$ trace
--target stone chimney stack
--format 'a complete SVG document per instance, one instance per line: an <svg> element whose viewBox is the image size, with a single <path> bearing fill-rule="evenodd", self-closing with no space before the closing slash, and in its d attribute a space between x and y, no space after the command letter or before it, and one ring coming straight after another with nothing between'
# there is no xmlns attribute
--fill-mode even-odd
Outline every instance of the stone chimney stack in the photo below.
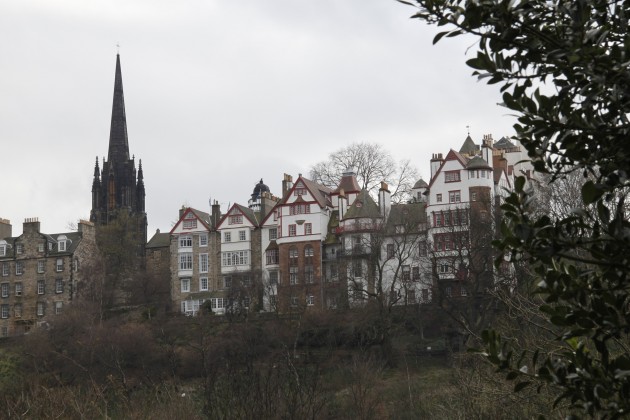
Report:
<svg viewBox="0 0 630 420"><path fill-rule="evenodd" d="M491 134L483 135L482 146L481 145L482 153L482 157L491 168L493 167L493 140Z"/></svg>
<svg viewBox="0 0 630 420"><path fill-rule="evenodd" d="M0 218L0 239L7 238L12 236L12 226L10 222L10 220L6 219Z"/></svg>
<svg viewBox="0 0 630 420"><path fill-rule="evenodd" d="M40 223L38 219L39 218L27 218L24 220L23 227L23 234L32 233L40 233Z"/></svg>
<svg viewBox="0 0 630 420"><path fill-rule="evenodd" d="M285 173L284 178L282 182L282 197L285 198L292 187L293 186L292 177L292 176Z"/></svg>
<svg viewBox="0 0 630 420"><path fill-rule="evenodd" d="M216 228L221 217L221 212L220 205L217 200L215 200L212 205L211 213L211 217L212 227Z"/></svg>
<svg viewBox="0 0 630 420"><path fill-rule="evenodd" d="M444 161L443 157L444 156L440 153L436 154L433 154L430 162L431 172L431 182L440 167Z"/></svg>
<svg viewBox="0 0 630 420"><path fill-rule="evenodd" d="M378 201L380 213L382 217L386 220L389 214L391 207L391 194L388 188L388 184L382 180L378 195Z"/></svg>
<svg viewBox="0 0 630 420"><path fill-rule="evenodd" d="M78 224L78 232L82 233L82 237L85 238L89 238L95 240L96 235L95 224L89 221L85 220L80 220Z"/></svg>

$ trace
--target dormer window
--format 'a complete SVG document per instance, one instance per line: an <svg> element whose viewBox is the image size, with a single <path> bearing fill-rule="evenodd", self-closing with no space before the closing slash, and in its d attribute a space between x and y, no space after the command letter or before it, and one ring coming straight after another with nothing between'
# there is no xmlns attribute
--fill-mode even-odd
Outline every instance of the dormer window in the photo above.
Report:
<svg viewBox="0 0 630 420"><path fill-rule="evenodd" d="M61 252L65 252L67 249L67 238L65 235L61 235L57 237L58 245L58 251Z"/></svg>
<svg viewBox="0 0 630 420"><path fill-rule="evenodd" d="M186 229L192 229L197 228L197 220L195 216L192 212L189 212L186 216L184 221L183 222L183 228Z"/></svg>

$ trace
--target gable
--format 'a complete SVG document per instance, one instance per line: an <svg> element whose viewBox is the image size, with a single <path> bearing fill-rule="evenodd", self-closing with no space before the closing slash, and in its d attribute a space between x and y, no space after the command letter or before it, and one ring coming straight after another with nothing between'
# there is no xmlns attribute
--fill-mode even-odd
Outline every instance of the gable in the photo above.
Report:
<svg viewBox="0 0 630 420"><path fill-rule="evenodd" d="M169 233L172 234L190 232L210 231L212 227L200 216L206 214L195 210L195 209L188 207L184 212L180 218L174 226Z"/></svg>
<svg viewBox="0 0 630 420"><path fill-rule="evenodd" d="M253 213L250 209L236 203L227 211L227 212L222 218L217 225L217 229L224 229L234 227L244 227L242 226L257 227L258 224Z"/></svg>

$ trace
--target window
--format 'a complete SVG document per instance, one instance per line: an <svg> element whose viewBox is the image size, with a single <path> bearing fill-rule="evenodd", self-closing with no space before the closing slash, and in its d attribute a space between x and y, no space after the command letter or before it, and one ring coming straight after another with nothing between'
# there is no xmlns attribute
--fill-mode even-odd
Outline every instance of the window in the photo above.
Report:
<svg viewBox="0 0 630 420"><path fill-rule="evenodd" d="M302 187L301 188L297 188L294 190L294 194L295 196L306 195L307 193L307 189Z"/></svg>
<svg viewBox="0 0 630 420"><path fill-rule="evenodd" d="M179 270L183 271L184 270L192 270L193 268L193 254L191 253L180 253L179 256Z"/></svg>
<svg viewBox="0 0 630 420"><path fill-rule="evenodd" d="M452 295L452 288L449 286L448 285L445 289L445 293L447 297L451 297Z"/></svg>
<svg viewBox="0 0 630 420"><path fill-rule="evenodd" d="M308 306L313 306L315 303L315 299L314 295L310 295L306 297L306 302Z"/></svg>
<svg viewBox="0 0 630 420"><path fill-rule="evenodd" d="M209 266L208 261L208 254L199 254L199 272L202 273L207 273L208 271Z"/></svg>
<svg viewBox="0 0 630 420"><path fill-rule="evenodd" d="M190 235L179 236L179 248L188 248L192 247L192 236Z"/></svg>
<svg viewBox="0 0 630 420"><path fill-rule="evenodd" d="M411 272L410 267L409 265L405 265L403 266L402 267L402 275L403 281L410 281L411 279Z"/></svg>
<svg viewBox="0 0 630 420"><path fill-rule="evenodd" d="M421 242L419 242L418 246L419 252L419 256L421 256L422 257L427 255L427 243L423 241Z"/></svg>
<svg viewBox="0 0 630 420"><path fill-rule="evenodd" d="M63 293L64 289L64 283L62 279L56 279L55 284L55 293L60 294L58 293Z"/></svg>
<svg viewBox="0 0 630 420"><path fill-rule="evenodd" d="M296 236L296 224L290 224L289 227L289 236Z"/></svg>
<svg viewBox="0 0 630 420"><path fill-rule="evenodd" d="M10 272L10 264L7 262L6 262L2 264L2 276L8 276Z"/></svg>
<svg viewBox="0 0 630 420"><path fill-rule="evenodd" d="M436 194L436 202L442 202L442 194Z"/></svg>
<svg viewBox="0 0 630 420"><path fill-rule="evenodd" d="M199 290L202 291L208 291L209 287L208 286L208 278L206 277L201 277L200 279Z"/></svg>
<svg viewBox="0 0 630 420"><path fill-rule="evenodd" d="M224 276L223 279L223 284L224 288L228 289L232 287L232 278L229 276Z"/></svg>
<svg viewBox="0 0 630 420"><path fill-rule="evenodd" d="M5 319L9 317L9 305L7 304L2 304L1 307L1 316L4 320Z"/></svg>
<svg viewBox="0 0 630 420"><path fill-rule="evenodd" d="M451 266L447 263L439 263L438 266L438 272L441 274L450 273L451 271Z"/></svg>
<svg viewBox="0 0 630 420"><path fill-rule="evenodd" d="M298 251L296 247L294 246L293 246L289 248L289 265L297 265L298 263Z"/></svg>
<svg viewBox="0 0 630 420"><path fill-rule="evenodd" d="M461 286L460 291L460 295L466 297L464 296L468 296L468 292L466 287L465 286Z"/></svg>
<svg viewBox="0 0 630 420"><path fill-rule="evenodd" d="M211 299L211 308L214 309L221 309L225 308L226 302L227 304L227 299L221 298L215 298Z"/></svg>
<svg viewBox="0 0 630 420"><path fill-rule="evenodd" d="M291 307L297 307L299 302L298 297L296 296L291 296L290 299L290 303Z"/></svg>
<svg viewBox="0 0 630 420"><path fill-rule="evenodd" d="M224 235L224 242L228 243L231 242L231 232L225 232Z"/></svg>
<svg viewBox="0 0 630 420"><path fill-rule="evenodd" d="M312 224L310 223L305 223L304 231L305 235L309 235L312 234Z"/></svg>
<svg viewBox="0 0 630 420"><path fill-rule="evenodd" d="M412 304L416 302L415 291L416 290L408 290L407 293L407 302L408 304Z"/></svg>
<svg viewBox="0 0 630 420"><path fill-rule="evenodd" d="M293 266L289 267L289 282L291 285L295 285L298 284L298 267L296 266Z"/></svg>
<svg viewBox="0 0 630 420"><path fill-rule="evenodd" d="M233 224L242 224L243 222L243 216L241 215L233 215L228 217L228 224L232 225Z"/></svg>
<svg viewBox="0 0 630 420"><path fill-rule="evenodd" d="M241 285L245 287L250 287L251 285L251 278L247 275L241 279Z"/></svg>
<svg viewBox="0 0 630 420"><path fill-rule="evenodd" d="M425 288L426 289L422 289L422 298L424 302L428 302L429 300L429 290Z"/></svg>
<svg viewBox="0 0 630 420"><path fill-rule="evenodd" d="M0 286L1 293L1 297L4 298L8 297L9 295L9 283L2 283Z"/></svg>
<svg viewBox="0 0 630 420"><path fill-rule="evenodd" d="M200 247L204 247L208 245L208 235L206 234L200 234L199 237L199 245Z"/></svg>
<svg viewBox="0 0 630 420"><path fill-rule="evenodd" d="M62 313L63 306L63 302L62 301L59 301L55 302L55 314L57 315Z"/></svg>
<svg viewBox="0 0 630 420"><path fill-rule="evenodd" d="M45 280L38 280L37 283L37 294L40 295L44 294L45 292Z"/></svg>
<svg viewBox="0 0 630 420"><path fill-rule="evenodd" d="M434 226L439 227L443 225L444 223L444 218L443 213L434 213L433 216L434 222Z"/></svg>
<svg viewBox="0 0 630 420"><path fill-rule="evenodd" d="M194 316L199 310L202 305L203 305L204 301L203 299L196 300L190 300L188 299L181 302L181 312L186 315L189 316Z"/></svg>
<svg viewBox="0 0 630 420"><path fill-rule="evenodd" d="M277 249L271 249L266 251L266 263L267 265L271 265L278 264L279 262L279 250Z"/></svg>
<svg viewBox="0 0 630 420"><path fill-rule="evenodd" d="M302 214L309 214L310 212L310 205L308 204L293 204L290 208L290 213L291 215Z"/></svg>
<svg viewBox="0 0 630 420"><path fill-rule="evenodd" d="M310 284L314 282L314 270L312 265L307 265L304 267L305 273L305 282L308 284Z"/></svg>
<svg viewBox="0 0 630 420"><path fill-rule="evenodd" d="M395 254L395 251L394 244L388 244L386 245L387 259L391 259L394 258Z"/></svg>
<svg viewBox="0 0 630 420"><path fill-rule="evenodd" d="M269 271L269 284L272 285L277 285L279 282L279 275L278 271Z"/></svg>
<svg viewBox="0 0 630 420"><path fill-rule="evenodd" d="M197 228L197 219L188 219L189 216L191 216L193 215L189 213L189 215L187 215L187 220L186 218L183 222L183 229L193 229Z"/></svg>
<svg viewBox="0 0 630 420"><path fill-rule="evenodd" d="M486 171L484 170L479 171L481 172L481 176L482 178L486 178Z"/></svg>
<svg viewBox="0 0 630 420"><path fill-rule="evenodd" d="M60 240L58 243L58 251L61 252L65 252L66 250L66 241L64 240Z"/></svg>
<svg viewBox="0 0 630 420"><path fill-rule="evenodd" d="M64 269L63 259L60 258L56 260L56 271L59 272L63 271Z"/></svg>
<svg viewBox="0 0 630 420"><path fill-rule="evenodd" d="M20 296L22 295L23 287L21 282L17 282L16 284L15 282L15 296Z"/></svg>
<svg viewBox="0 0 630 420"><path fill-rule="evenodd" d="M181 284L181 292L184 293L190 292L190 279L188 278L184 278L180 280Z"/></svg>
<svg viewBox="0 0 630 420"><path fill-rule="evenodd" d="M471 191L470 196L471 201L476 201L477 199L477 194L476 192L472 192Z"/></svg>
<svg viewBox="0 0 630 420"><path fill-rule="evenodd" d="M39 245L38 243L38 251L39 253L43 253L45 249L45 245L44 243L40 243Z"/></svg>
<svg viewBox="0 0 630 420"><path fill-rule="evenodd" d="M8 326L2 326L0 329L0 337L7 338L9 334L8 333Z"/></svg>
<svg viewBox="0 0 630 420"><path fill-rule="evenodd" d="M269 229L269 240L276 240L277 238L277 228L273 228Z"/></svg>
<svg viewBox="0 0 630 420"><path fill-rule="evenodd" d="M222 266L227 267L227 266L244 265L249 265L249 260L250 250L241 250L243 251L222 252Z"/></svg>
<svg viewBox="0 0 630 420"><path fill-rule="evenodd" d="M461 202L461 194L459 190L455 191L449 191L449 202L452 203L456 203Z"/></svg>
<svg viewBox="0 0 630 420"><path fill-rule="evenodd" d="M414 266L413 268L412 266L412 280L417 281L419 281L421 277L420 274L420 269L418 266Z"/></svg>
<svg viewBox="0 0 630 420"><path fill-rule="evenodd" d="M45 265L46 261L44 260L39 260L37 263L37 272L40 273L44 273L45 271Z"/></svg>
<svg viewBox="0 0 630 420"><path fill-rule="evenodd" d="M19 318L23 317L22 316L22 304L20 303L18 303L14 305L14 317Z"/></svg>
<svg viewBox="0 0 630 420"><path fill-rule="evenodd" d="M23 244L19 243L17 244L16 245L16 253L18 254L22 254L24 250Z"/></svg>
<svg viewBox="0 0 630 420"><path fill-rule="evenodd" d="M313 257L314 253L314 249L311 245L307 245L304 249L304 256L307 258L309 258Z"/></svg>
<svg viewBox="0 0 630 420"><path fill-rule="evenodd" d="M45 307L44 302L37 302L36 309L37 316L41 317L45 315Z"/></svg>
<svg viewBox="0 0 630 420"><path fill-rule="evenodd" d="M460 177L460 171L446 171L445 174L445 182L457 182L461 180Z"/></svg>
<svg viewBox="0 0 630 420"><path fill-rule="evenodd" d="M240 230L239 233L239 241L245 241L246 239L246 231L244 230Z"/></svg>
<svg viewBox="0 0 630 420"><path fill-rule="evenodd" d="M356 277L361 277L363 274L363 265L361 260L357 260L353 261L353 276Z"/></svg>
<svg viewBox="0 0 630 420"><path fill-rule="evenodd" d="M23 263L22 261L18 261L17 263L16 261L16 275L22 275L23 273Z"/></svg>
<svg viewBox="0 0 630 420"><path fill-rule="evenodd" d="M6 256L6 251L7 247L6 243L2 243L1 245L0 243L0 257L2 257Z"/></svg>

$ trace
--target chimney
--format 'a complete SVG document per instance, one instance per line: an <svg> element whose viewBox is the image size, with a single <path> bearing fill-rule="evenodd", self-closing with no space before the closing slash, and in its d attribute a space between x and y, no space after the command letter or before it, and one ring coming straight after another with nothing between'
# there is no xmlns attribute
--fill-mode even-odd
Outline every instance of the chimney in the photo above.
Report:
<svg viewBox="0 0 630 420"><path fill-rule="evenodd" d="M187 208L183 205L182 206L179 210L179 218L180 220L183 216Z"/></svg>
<svg viewBox="0 0 630 420"><path fill-rule="evenodd" d="M23 234L32 233L40 233L40 223L38 219L39 218L27 218L24 220L23 227Z"/></svg>
<svg viewBox="0 0 630 420"><path fill-rule="evenodd" d="M483 136L482 145L481 150L482 148L482 157L491 168L493 167L493 142L491 133Z"/></svg>
<svg viewBox="0 0 630 420"><path fill-rule="evenodd" d="M282 197L285 198L292 187L293 186L292 177L292 176L285 173L284 178L282 182Z"/></svg>
<svg viewBox="0 0 630 420"><path fill-rule="evenodd" d="M10 220L6 219L0 218L0 239L5 238L11 237L12 235L12 226L10 222Z"/></svg>
<svg viewBox="0 0 630 420"><path fill-rule="evenodd" d="M347 202L345 195L345 191L343 189L339 189L339 194L337 198L338 202L338 209L339 221L343 220L344 217L346 212Z"/></svg>
<svg viewBox="0 0 630 420"><path fill-rule="evenodd" d="M433 154L430 162L431 170L431 179L432 181L434 177L440 167L444 161L443 156L440 152L439 154Z"/></svg>
<svg viewBox="0 0 630 420"><path fill-rule="evenodd" d="M95 240L95 224L87 220L80 220L78 224L78 232L81 233L83 238L89 238Z"/></svg>
<svg viewBox="0 0 630 420"><path fill-rule="evenodd" d="M388 184L382 180L378 195L379 208L381 216L386 220L390 212L391 204L391 194L388 188Z"/></svg>
<svg viewBox="0 0 630 420"><path fill-rule="evenodd" d="M220 205L216 199L212 205L211 213L211 217L212 227L216 228L221 217L221 214Z"/></svg>

